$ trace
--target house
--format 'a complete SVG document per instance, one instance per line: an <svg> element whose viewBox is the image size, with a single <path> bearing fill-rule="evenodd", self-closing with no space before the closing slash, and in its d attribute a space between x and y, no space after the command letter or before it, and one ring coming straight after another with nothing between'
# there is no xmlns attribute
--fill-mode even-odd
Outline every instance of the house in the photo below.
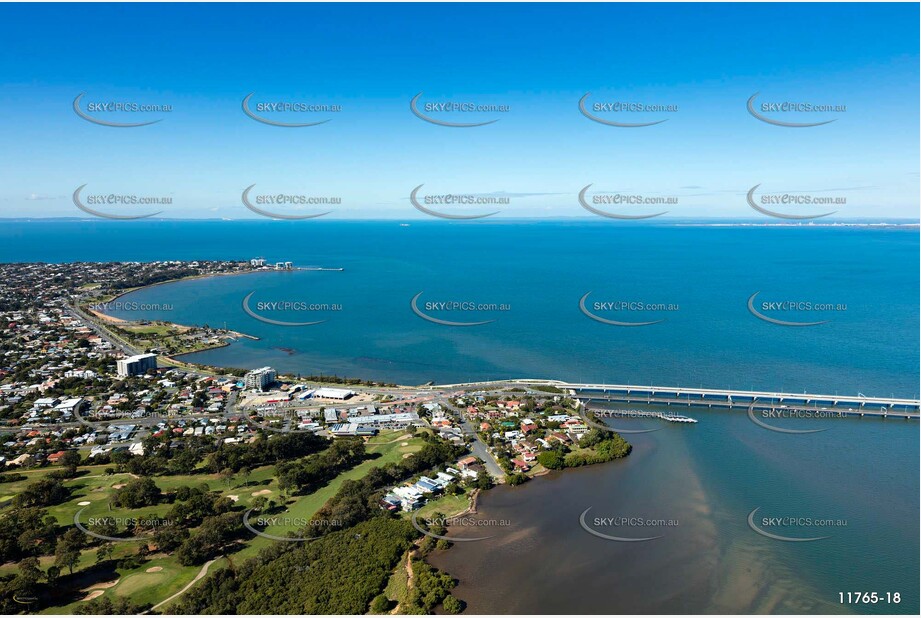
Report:
<svg viewBox="0 0 921 618"><path fill-rule="evenodd" d="M29 465L33 459L32 455L28 454L23 454L15 458L7 461L6 460L5 465L8 466L13 465L24 466Z"/></svg>
<svg viewBox="0 0 921 618"><path fill-rule="evenodd" d="M524 461L517 458L512 460L513 465L516 470L524 472L529 470L530 468L529 464Z"/></svg>
<svg viewBox="0 0 921 618"><path fill-rule="evenodd" d="M520 428L521 432L525 434L532 431L536 431L539 427L532 421L527 419L521 423Z"/></svg>
<svg viewBox="0 0 921 618"><path fill-rule="evenodd" d="M63 450L58 451L47 456L47 462L53 464L58 463L67 451Z"/></svg>
<svg viewBox="0 0 921 618"><path fill-rule="evenodd" d="M476 464L477 460L474 456L469 456L463 458L458 461L458 466L462 471L473 465Z"/></svg>
<svg viewBox="0 0 921 618"><path fill-rule="evenodd" d="M423 476L419 481L416 482L414 486L419 489L423 493L439 493L442 489L441 485L432 479Z"/></svg>

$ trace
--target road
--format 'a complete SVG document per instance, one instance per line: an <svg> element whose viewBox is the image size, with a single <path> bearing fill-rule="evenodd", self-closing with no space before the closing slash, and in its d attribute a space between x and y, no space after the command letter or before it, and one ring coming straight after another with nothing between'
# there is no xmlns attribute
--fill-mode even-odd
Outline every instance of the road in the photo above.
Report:
<svg viewBox="0 0 921 618"><path fill-rule="evenodd" d="M506 475L493 456L488 447L482 440L462 411L457 408L446 399L443 399L438 402L455 416L458 424L462 431L464 436L471 438L470 449L473 455L484 462L484 465L489 475L496 481L502 481Z"/></svg>

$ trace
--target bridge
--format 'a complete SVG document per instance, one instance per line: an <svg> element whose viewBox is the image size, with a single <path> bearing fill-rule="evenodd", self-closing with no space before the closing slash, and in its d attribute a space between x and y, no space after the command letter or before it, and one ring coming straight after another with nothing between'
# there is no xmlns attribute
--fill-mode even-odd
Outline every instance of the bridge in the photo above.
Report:
<svg viewBox="0 0 921 618"><path fill-rule="evenodd" d="M797 408L820 412L836 412L844 415L894 417L917 419L921 416L921 400L915 399L887 397L849 396L821 394L682 387L586 383L574 383L552 380L516 379L452 385L447 387L464 387L496 385L512 385L520 387L553 387L570 393L581 400L692 406L757 409Z"/></svg>

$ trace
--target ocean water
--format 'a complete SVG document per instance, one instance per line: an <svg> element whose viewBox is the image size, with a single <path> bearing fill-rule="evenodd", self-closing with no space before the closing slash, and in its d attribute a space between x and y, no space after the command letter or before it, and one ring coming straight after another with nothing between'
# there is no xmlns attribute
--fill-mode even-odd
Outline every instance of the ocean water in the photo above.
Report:
<svg viewBox="0 0 921 618"><path fill-rule="evenodd" d="M130 293L121 302L161 305L161 310L113 309L115 316L223 326L259 337L188 358L203 363L241 367L272 365L284 371L346 375L412 384L529 376L595 382L681 385L917 397L919 378L919 239L917 230L807 227L711 227L610 224L606 222L505 223L377 222L130 222L6 223L0 230L1 261L244 259L256 257L345 270L272 272L171 283ZM780 434L756 426L743 412L681 408L700 422L687 427L647 419L610 421L619 428L662 428L657 432L627 435L635 449L627 460L549 475L516 488L499 487L481 496L478 517L510 520L512 526L487 542L458 543L432 560L462 581L456 592L473 612L698 613L919 613L918 423L877 419L785 420L776 424L829 430L807 435ZM613 542L590 535L579 524L579 515L589 506L593 515L674 519L679 525L658 530L663 538L641 543ZM783 529L788 536L828 535L827 539L808 543L782 542L756 534L745 519L758 506L762 515L846 520L837 527ZM763 312L788 321L829 321L814 327L785 327L759 320L748 311L747 299L756 292L766 301L796 300L847 306L836 312ZM628 321L666 320L649 326L622 327L599 323L580 312L579 299L591 291L589 300L678 304L676 312L593 311L606 318ZM444 312L425 307L426 300L509 304L509 311ZM901 604L841 605L839 592L900 592ZM266 302L340 303L341 311L274 311ZM409 301L421 292L418 307L436 318L454 321L496 320L480 326L452 327L426 321L413 312ZM243 311L243 299L251 294L249 307L261 316L282 321L325 321L314 326L286 327L262 322Z"/></svg>
<svg viewBox="0 0 921 618"><path fill-rule="evenodd" d="M919 242L917 229L683 227L595 222L523 223L470 223L414 222L407 228L395 222L259 222L112 222L4 223L2 261L245 259L258 256L302 266L342 267L342 272L274 272L161 285L130 294L123 301L170 306L164 311L112 310L116 317L162 319L183 323L221 325L260 338L188 357L203 363L241 367L271 365L300 374L330 373L404 383L451 382L517 377L557 378L570 381L705 386L913 397L918 395ZM765 312L788 321L830 321L815 327L783 327L754 318L746 302L757 291L759 302L789 300L846 305L846 310L831 312ZM419 302L467 301L509 305L508 311L428 311L429 315L451 321L496 320L482 326L454 327L427 322L413 313L409 301L422 291ZM589 301L677 305L677 312L595 311L603 317L623 321L666 321L646 327L611 327L582 314L578 300L589 291ZM252 292L251 304L281 302L341 305L340 311L256 311L269 319L293 322L326 320L314 326L288 327L264 323L245 313L241 301Z"/></svg>

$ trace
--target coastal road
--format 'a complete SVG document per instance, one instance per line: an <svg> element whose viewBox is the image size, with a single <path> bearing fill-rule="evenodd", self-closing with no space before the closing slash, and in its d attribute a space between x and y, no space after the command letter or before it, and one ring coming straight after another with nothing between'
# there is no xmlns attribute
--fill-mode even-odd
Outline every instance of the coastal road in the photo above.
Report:
<svg viewBox="0 0 921 618"><path fill-rule="evenodd" d="M83 321L86 326L92 330L101 338L107 341L116 348L128 356L132 356L138 354L137 350L119 338L109 331L83 311L75 304L68 306L71 310L74 317Z"/></svg>

